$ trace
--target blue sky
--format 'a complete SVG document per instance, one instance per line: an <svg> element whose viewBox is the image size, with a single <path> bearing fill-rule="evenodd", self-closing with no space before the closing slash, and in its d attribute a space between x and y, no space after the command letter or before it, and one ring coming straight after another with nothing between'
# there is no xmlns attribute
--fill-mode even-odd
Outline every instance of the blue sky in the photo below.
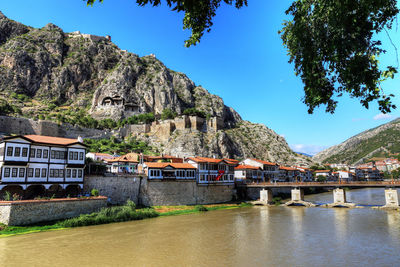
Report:
<svg viewBox="0 0 400 267"><path fill-rule="evenodd" d="M21 0L17 1L0 1L0 10L10 18L34 27L42 27L50 22L57 25L67 32L77 31L99 35L111 34L113 42L121 48L142 56L153 53L170 68L185 73L197 84L222 97L227 105L239 112L243 119L258 123L263 123L284 137L294 150L313 154L326 147L337 144L362 131L387 122L392 119L398 117L399 111L382 116L374 103L368 111L361 106L358 100L343 96L334 115L324 113L324 107L317 109L311 116L307 112L307 108L301 101L303 94L303 87L299 77L294 76L293 66L288 63L288 56L277 32L281 29L285 17L284 12L291 2L290 0L272 1L251 0L248 7L239 10L223 4L217 12L212 31L204 36L200 44L187 49L182 44L191 32L182 30L183 14L171 13L166 5L157 8L145 7L137 7L134 0L104 0L104 4L97 4L93 7L87 7L82 0L59 1L41 0ZM383 65L397 65L395 50L388 40L386 33L380 36L388 53L380 58ZM398 77L382 85L385 92L396 94L400 88L400 74ZM394 44L400 44L400 29L396 31L396 27L389 33ZM393 100L400 109L400 94Z"/></svg>

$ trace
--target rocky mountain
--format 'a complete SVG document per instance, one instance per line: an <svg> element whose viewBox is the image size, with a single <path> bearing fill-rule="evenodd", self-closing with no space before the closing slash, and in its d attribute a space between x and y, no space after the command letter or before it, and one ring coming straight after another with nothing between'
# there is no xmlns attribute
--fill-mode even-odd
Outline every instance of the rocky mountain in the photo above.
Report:
<svg viewBox="0 0 400 267"><path fill-rule="evenodd" d="M118 122L137 114L153 113L158 119L165 110L169 110L176 115L180 115L190 108L202 112L207 118L215 117L222 121L222 129L215 132L207 132L191 130L177 130L166 140L152 136L137 134L141 138L147 141L161 153L172 153L177 152L207 156L218 156L242 158L251 156L287 164L303 163L307 165L310 160L292 152L284 139L265 126L243 121L236 111L226 106L220 97L212 94L202 87L198 86L184 74L169 69L153 55L141 57L135 54L120 49L112 42L110 37L97 36L78 32L66 33L54 24L49 24L40 29L29 27L9 19L0 12L0 115L23 117L74 124L77 120L85 123L83 127L98 127L98 121L108 119L107 124L102 124L103 129L119 126Z"/></svg>
<svg viewBox="0 0 400 267"><path fill-rule="evenodd" d="M390 122L369 130L363 132L350 138L342 143L329 148L319 153L313 157L313 160L325 163L338 163L357 164L365 162L372 158L387 157L400 153L400 117Z"/></svg>

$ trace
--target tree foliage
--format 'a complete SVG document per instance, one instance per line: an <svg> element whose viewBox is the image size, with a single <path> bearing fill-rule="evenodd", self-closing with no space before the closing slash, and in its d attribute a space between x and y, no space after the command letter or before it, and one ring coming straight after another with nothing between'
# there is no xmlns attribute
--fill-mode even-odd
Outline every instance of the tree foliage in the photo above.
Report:
<svg viewBox="0 0 400 267"><path fill-rule="evenodd" d="M188 47L198 44L205 32L210 32L211 28L213 24L212 20L216 14L216 11L220 6L222 2L226 4L235 6L239 10L242 6L247 6L247 0L192 0L188 1L182 0L165 0L166 3L173 11L185 13L183 21L183 29L188 29L192 31L192 33L188 40L185 41L185 46ZM157 6L161 4L162 0L136 0L136 3L140 6L144 6L148 5ZM97 0L84 0L89 5L93 5ZM103 0L99 0L99 2L103 2Z"/></svg>
<svg viewBox="0 0 400 267"><path fill-rule="evenodd" d="M398 69L388 65L387 70L379 70L378 61L379 54L387 52L381 48L381 41L373 39L374 35L384 30L391 28L394 19L399 11L396 5L397 0L362 0L358 1L350 0L295 0L285 13L293 18L284 22L284 26L280 33L284 44L287 48L290 58L289 62L294 63L296 75L300 75L304 85L305 96L303 101L309 107L308 112L312 113L314 109L322 104L326 104L326 111L333 113L337 105L335 98L346 92L352 97L358 98L363 106L368 108L371 101L378 100L379 108L383 113L389 112L395 107L390 100L393 95L386 95L381 88L380 83L387 78L392 78Z"/></svg>

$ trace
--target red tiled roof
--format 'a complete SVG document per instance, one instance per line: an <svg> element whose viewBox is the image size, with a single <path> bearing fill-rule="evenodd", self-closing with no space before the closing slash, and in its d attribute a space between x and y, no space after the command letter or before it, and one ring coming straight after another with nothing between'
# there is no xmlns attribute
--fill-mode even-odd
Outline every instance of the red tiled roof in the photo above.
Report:
<svg viewBox="0 0 400 267"><path fill-rule="evenodd" d="M330 170L317 170L314 172L318 173L331 172Z"/></svg>
<svg viewBox="0 0 400 267"><path fill-rule="evenodd" d="M149 168L158 168L162 169L167 167L169 166L176 169L195 169L197 168L188 163L171 163L153 162L146 162L145 165Z"/></svg>
<svg viewBox="0 0 400 267"><path fill-rule="evenodd" d="M219 159L203 157L189 157L188 160L190 160L194 161L198 163L218 163L216 164L223 162L223 161L227 163L228 164L236 164L231 161L224 159Z"/></svg>
<svg viewBox="0 0 400 267"><path fill-rule="evenodd" d="M138 163L138 154L134 153L128 153L128 154L118 157L116 157L112 159L107 160L107 162L129 162Z"/></svg>
<svg viewBox="0 0 400 267"><path fill-rule="evenodd" d="M90 152L97 156L107 156L114 157L110 154L104 153L94 152Z"/></svg>
<svg viewBox="0 0 400 267"><path fill-rule="evenodd" d="M36 143L50 144L57 145L69 145L78 143L83 145L86 146L82 143L78 142L78 140L76 139L47 136L37 135L20 135L18 136L14 136L6 137L3 139L8 139L21 138L26 139L29 141Z"/></svg>
<svg viewBox="0 0 400 267"><path fill-rule="evenodd" d="M247 165L239 165L237 166L233 169L238 170L242 170L246 169L255 170L260 170L260 168L258 167Z"/></svg>
<svg viewBox="0 0 400 267"><path fill-rule="evenodd" d="M279 165L276 163L274 163L266 161L253 158L250 160L253 160L262 164L269 165Z"/></svg>

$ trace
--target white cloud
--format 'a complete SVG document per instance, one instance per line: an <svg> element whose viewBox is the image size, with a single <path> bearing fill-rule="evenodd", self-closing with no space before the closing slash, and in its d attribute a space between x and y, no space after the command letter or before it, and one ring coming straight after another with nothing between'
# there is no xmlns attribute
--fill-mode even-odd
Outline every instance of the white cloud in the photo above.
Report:
<svg viewBox="0 0 400 267"><path fill-rule="evenodd" d="M313 145L303 144L292 144L290 145L289 145L293 151L305 153L310 155L314 155L323 150L327 148L328 146Z"/></svg>
<svg viewBox="0 0 400 267"><path fill-rule="evenodd" d="M393 117L393 115L389 114L385 114L381 113L376 115L372 118L375 120L385 120L392 119Z"/></svg>

